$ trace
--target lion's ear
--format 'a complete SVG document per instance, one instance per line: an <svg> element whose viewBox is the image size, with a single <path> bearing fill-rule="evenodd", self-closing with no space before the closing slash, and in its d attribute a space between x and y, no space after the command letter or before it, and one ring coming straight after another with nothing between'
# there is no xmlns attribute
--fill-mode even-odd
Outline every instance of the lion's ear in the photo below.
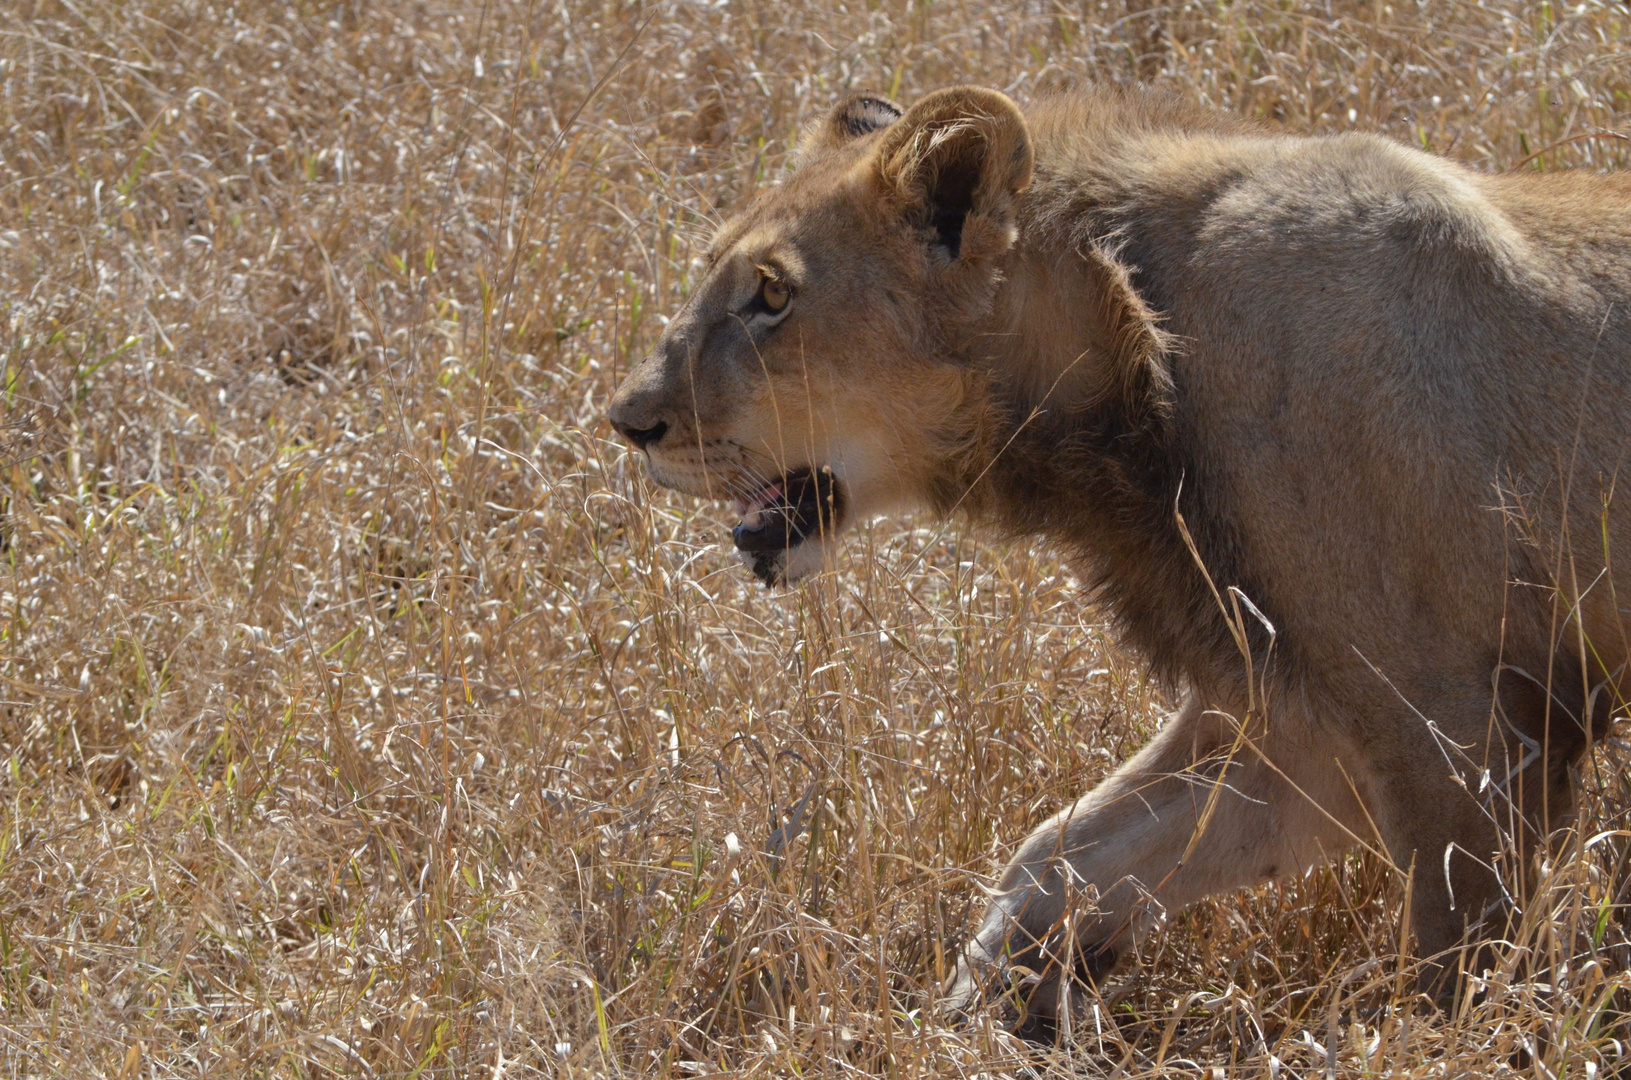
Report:
<svg viewBox="0 0 1631 1080"><path fill-rule="evenodd" d="M853 140L889 126L903 115L903 110L893 102L875 95L859 94L848 97L807 130L799 142L798 155L806 159L814 152L837 148Z"/></svg>
<svg viewBox="0 0 1631 1080"><path fill-rule="evenodd" d="M1003 253L1014 241L1013 220L1017 197L1030 182L1033 165L1032 141L1024 118L1012 100L1000 92L977 87L957 87L931 93L912 107L884 136L875 159L880 179L918 225L933 231L933 241L951 259L976 261Z"/></svg>

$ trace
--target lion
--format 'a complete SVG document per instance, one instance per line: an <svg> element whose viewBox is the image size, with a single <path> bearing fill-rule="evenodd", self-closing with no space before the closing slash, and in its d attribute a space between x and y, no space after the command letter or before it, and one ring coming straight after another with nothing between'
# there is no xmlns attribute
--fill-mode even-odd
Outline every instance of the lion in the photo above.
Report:
<svg viewBox="0 0 1631 1080"><path fill-rule="evenodd" d="M765 583L793 583L825 567L845 526L903 508L964 515L1003 535L1051 540L1179 706L1142 750L1018 845L947 993L969 1003L986 987L1018 987L1033 1031L1058 1021L1078 980L1102 978L1165 913L1365 847L1402 872L1425 990L1443 995L1523 905L1537 855L1572 818L1575 767L1624 705L1631 648L1612 572L1631 561L1631 503L1613 495L1631 439L1631 175L1482 173L1377 135L1290 136L1142 91L1094 88L1020 106L995 90L961 86L928 94L908 110L871 94L847 98L804 135L789 178L760 192L716 234L694 293L612 398L610 418L664 488L735 501L734 547Z"/></svg>

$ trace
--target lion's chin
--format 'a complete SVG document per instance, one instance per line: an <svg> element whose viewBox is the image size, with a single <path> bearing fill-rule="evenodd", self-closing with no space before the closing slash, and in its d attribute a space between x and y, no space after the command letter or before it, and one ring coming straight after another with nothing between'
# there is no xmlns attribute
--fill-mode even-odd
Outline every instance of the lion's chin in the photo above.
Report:
<svg viewBox="0 0 1631 1080"><path fill-rule="evenodd" d="M739 550L738 554L743 564L766 586L792 586L824 569L828 566L829 544L813 539L802 542L791 548L762 551Z"/></svg>

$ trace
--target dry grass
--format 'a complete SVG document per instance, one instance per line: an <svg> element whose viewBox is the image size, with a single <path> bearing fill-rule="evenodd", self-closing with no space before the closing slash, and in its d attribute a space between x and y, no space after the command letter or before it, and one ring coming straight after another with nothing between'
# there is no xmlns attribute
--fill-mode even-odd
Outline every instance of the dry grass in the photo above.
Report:
<svg viewBox="0 0 1631 1080"><path fill-rule="evenodd" d="M1303 132L1374 127L1488 168L1623 167L1631 117L1631 12L1609 3L1089 3L547 3L283 4L24 0L0 12L0 469L0 1042L8 1075L79 1077L981 1074L1027 1066L1048 1073L1295 1075L1606 1075L1622 1067L1631 998L1620 915L1631 802L1618 749L1599 757L1585 836L1556 867L1525 942L1550 960L1545 983L1505 977L1454 1016L1386 1007L1402 998L1397 881L1366 859L1179 914L1064 1048L1035 1054L985 1022L950 1032L931 1022L932 993L1009 843L1145 738L1163 703L1044 554L981 547L958 531L863 529L846 570L796 594L766 595L733 566L718 511L651 492L601 420L609 389L680 300L708 222L780 168L797 128L851 86L914 96L959 80L1029 92L1068 79L1142 79Z"/></svg>

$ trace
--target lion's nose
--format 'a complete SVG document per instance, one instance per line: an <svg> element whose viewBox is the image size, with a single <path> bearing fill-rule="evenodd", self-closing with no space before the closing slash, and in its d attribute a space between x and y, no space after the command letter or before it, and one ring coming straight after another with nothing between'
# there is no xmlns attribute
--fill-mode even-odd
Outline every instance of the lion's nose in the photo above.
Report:
<svg viewBox="0 0 1631 1080"><path fill-rule="evenodd" d="M661 439L668 429L668 423L660 420L648 427L639 427L614 417L610 420L614 428L620 433L637 449L645 450Z"/></svg>

